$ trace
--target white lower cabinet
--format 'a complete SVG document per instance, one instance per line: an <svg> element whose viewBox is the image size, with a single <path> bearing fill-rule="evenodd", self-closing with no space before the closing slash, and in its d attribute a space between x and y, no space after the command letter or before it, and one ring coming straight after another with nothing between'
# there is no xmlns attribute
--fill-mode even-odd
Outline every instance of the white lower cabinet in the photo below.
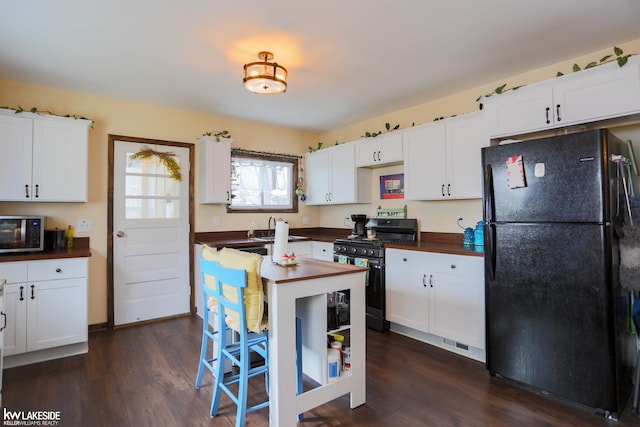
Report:
<svg viewBox="0 0 640 427"><path fill-rule="evenodd" d="M429 289L426 283L426 267L423 263L423 258L419 252L391 249L385 249L386 287L386 320L421 331L428 332L428 325Z"/></svg>
<svg viewBox="0 0 640 427"><path fill-rule="evenodd" d="M296 242L288 242L287 247L287 253L295 253L296 257L300 257L311 258L313 255L313 245L311 241L300 241Z"/></svg>
<svg viewBox="0 0 640 427"><path fill-rule="evenodd" d="M5 367L17 366L76 354L86 353L88 337L87 292L88 260L83 258L64 259L0 263L0 277L6 278L5 295L6 328L4 332L4 355Z"/></svg>
<svg viewBox="0 0 640 427"><path fill-rule="evenodd" d="M333 262L333 242L312 241L312 256L313 258L331 262Z"/></svg>
<svg viewBox="0 0 640 427"><path fill-rule="evenodd" d="M2 316L4 321L0 329L0 407L2 404L2 381L3 359L3 343L4 331L6 328L6 321L4 301L4 290L5 280L0 277L0 316Z"/></svg>
<svg viewBox="0 0 640 427"><path fill-rule="evenodd" d="M479 257L424 252L389 248L385 250L386 264L386 315L394 330L479 360L484 360L485 338L485 315L483 258Z"/></svg>

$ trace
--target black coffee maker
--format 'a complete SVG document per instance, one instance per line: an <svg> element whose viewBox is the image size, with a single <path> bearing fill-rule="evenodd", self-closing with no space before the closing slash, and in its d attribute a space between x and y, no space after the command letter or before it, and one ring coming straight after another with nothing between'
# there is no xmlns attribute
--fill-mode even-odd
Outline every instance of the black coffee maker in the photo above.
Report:
<svg viewBox="0 0 640 427"><path fill-rule="evenodd" d="M353 224L352 229L352 233L350 238L366 238L366 227L367 219L366 215L362 214L352 214L351 219Z"/></svg>

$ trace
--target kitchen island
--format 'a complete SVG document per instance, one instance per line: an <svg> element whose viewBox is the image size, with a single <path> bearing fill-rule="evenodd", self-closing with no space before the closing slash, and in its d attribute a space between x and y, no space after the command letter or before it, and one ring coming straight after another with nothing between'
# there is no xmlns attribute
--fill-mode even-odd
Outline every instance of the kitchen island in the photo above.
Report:
<svg viewBox="0 0 640 427"><path fill-rule="evenodd" d="M267 290L269 305L268 309L269 325L269 366L270 426L294 426L297 421L297 415L350 392L350 407L354 408L366 402L365 314L365 277L367 268L300 257L298 266L282 267L264 260L261 269L263 283ZM338 380L327 382L327 292L350 290L350 322L349 329L351 353L351 371L342 372ZM298 395L296 391L296 317L301 320L302 368L305 375L319 385Z"/></svg>

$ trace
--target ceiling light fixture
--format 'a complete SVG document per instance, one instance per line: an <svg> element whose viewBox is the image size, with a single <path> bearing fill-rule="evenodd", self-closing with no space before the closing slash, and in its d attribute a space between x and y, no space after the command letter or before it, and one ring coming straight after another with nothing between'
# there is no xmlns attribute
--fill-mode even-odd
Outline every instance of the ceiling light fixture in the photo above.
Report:
<svg viewBox="0 0 640 427"><path fill-rule="evenodd" d="M286 79L288 74L286 69L274 62L270 62L274 57L271 52L262 51L257 56L263 61L249 63L244 65L244 76L243 83L245 88L255 93L266 94L275 94L285 92L287 87Z"/></svg>

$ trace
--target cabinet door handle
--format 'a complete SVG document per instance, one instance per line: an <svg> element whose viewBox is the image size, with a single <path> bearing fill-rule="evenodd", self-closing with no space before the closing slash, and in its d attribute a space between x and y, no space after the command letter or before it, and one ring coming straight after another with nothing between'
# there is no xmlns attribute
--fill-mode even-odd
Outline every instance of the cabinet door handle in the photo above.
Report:
<svg viewBox="0 0 640 427"><path fill-rule="evenodd" d="M31 297L30 297L32 300L35 299L35 290L34 292L35 285L32 284L31 287Z"/></svg>
<svg viewBox="0 0 640 427"><path fill-rule="evenodd" d="M403 262L406 262L407 260L406 256L405 258L404 256L402 259Z"/></svg>
<svg viewBox="0 0 640 427"><path fill-rule="evenodd" d="M62 271L61 268L56 268L55 272L56 270L56 273L60 273Z"/></svg>
<svg viewBox="0 0 640 427"><path fill-rule="evenodd" d="M226 199L228 203L230 200L230 192L228 189L226 192Z"/></svg>
<svg viewBox="0 0 640 427"><path fill-rule="evenodd" d="M39 196L39 186L37 183L35 186L35 198L38 198Z"/></svg>
<svg viewBox="0 0 640 427"><path fill-rule="evenodd" d="M560 112L560 104L557 104L556 107L556 117L558 122L561 121Z"/></svg>
<svg viewBox="0 0 640 427"><path fill-rule="evenodd" d="M433 276L434 275L430 274L429 279L429 284L432 289L433 287Z"/></svg>
<svg viewBox="0 0 640 427"><path fill-rule="evenodd" d="M447 196L451 196L450 189L451 184L447 184Z"/></svg>
<svg viewBox="0 0 640 427"><path fill-rule="evenodd" d="M549 114L550 108L548 107L547 106L545 110L546 124L550 124Z"/></svg>
<svg viewBox="0 0 640 427"><path fill-rule="evenodd" d="M4 330L6 327L6 317L7 317L5 312L2 312L0 313L3 317L3 324L1 328L0 327L0 332Z"/></svg>
<svg viewBox="0 0 640 427"><path fill-rule="evenodd" d="M24 286L20 286L19 300L22 301L24 300Z"/></svg>
<svg viewBox="0 0 640 427"><path fill-rule="evenodd" d="M445 185L443 184L442 183L441 190L442 196L445 197L445 194L444 189Z"/></svg>
<svg viewBox="0 0 640 427"><path fill-rule="evenodd" d="M380 161L381 161L381 153L379 150L377 153L377 160Z"/></svg>
<svg viewBox="0 0 640 427"><path fill-rule="evenodd" d="M424 274L423 277L423 287L426 287L427 286L426 279L426 274Z"/></svg>
<svg viewBox="0 0 640 427"><path fill-rule="evenodd" d="M25 198L29 198L30 197L29 194L29 185L27 185L29 184L25 185Z"/></svg>

